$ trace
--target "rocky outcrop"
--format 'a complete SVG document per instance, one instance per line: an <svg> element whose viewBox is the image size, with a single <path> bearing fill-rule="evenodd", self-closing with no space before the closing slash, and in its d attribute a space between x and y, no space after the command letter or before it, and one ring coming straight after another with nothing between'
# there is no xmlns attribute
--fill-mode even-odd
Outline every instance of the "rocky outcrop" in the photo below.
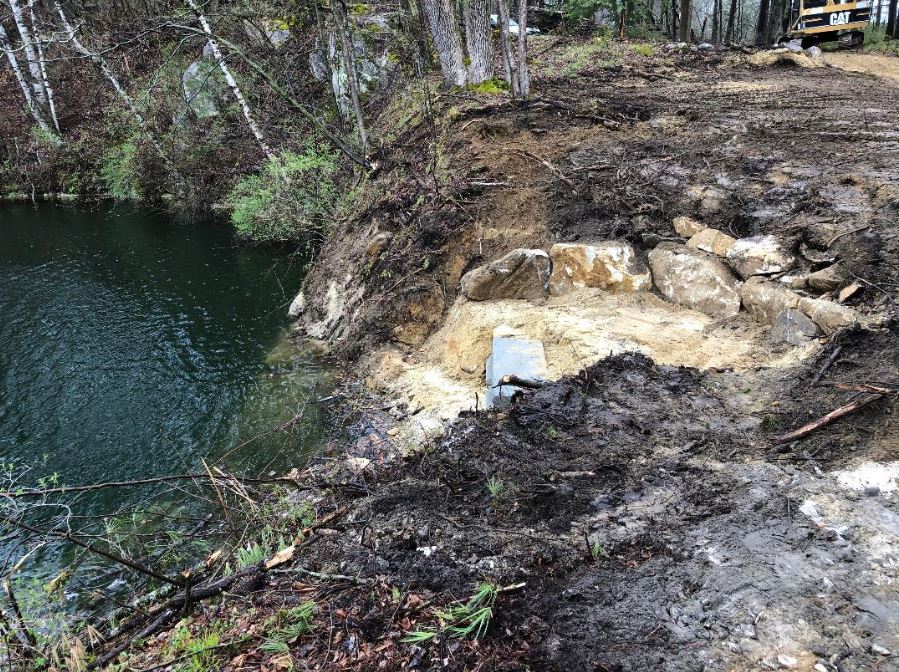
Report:
<svg viewBox="0 0 899 672"><path fill-rule="evenodd" d="M685 238L689 238L699 233L703 230L707 228L706 225L694 219L687 216L677 216L673 221L674 228L677 234Z"/></svg>
<svg viewBox="0 0 899 672"><path fill-rule="evenodd" d="M761 235L736 240L730 247L726 256L728 262L744 279L756 275L766 275L786 271L793 267L796 262L795 258L784 249L776 237L768 235Z"/></svg>
<svg viewBox="0 0 899 672"><path fill-rule="evenodd" d="M818 327L811 319L799 310L788 309L781 312L775 320L770 333L770 337L773 342L785 342L791 345L800 346L810 343L819 333Z"/></svg>
<svg viewBox="0 0 899 672"><path fill-rule="evenodd" d="M718 318L729 317L738 314L740 307L740 282L718 258L702 251L677 244L665 242L659 245L649 253L649 260L655 284L666 299Z"/></svg>
<svg viewBox="0 0 899 672"><path fill-rule="evenodd" d="M218 67L213 57L204 49L203 56L190 64L185 70L182 76L182 87L184 98L188 106L197 119L205 119L217 116L220 114L226 94L226 85L222 78Z"/></svg>
<svg viewBox="0 0 899 672"><path fill-rule="evenodd" d="M549 252L552 262L552 272L549 282L550 292L555 295L561 294L576 288L598 288L610 291L634 291L650 288L652 280L648 267L637 255L633 247L626 242L606 241L601 243L589 244L563 243L554 245Z"/></svg>
<svg viewBox="0 0 899 672"><path fill-rule="evenodd" d="M550 275L550 258L545 251L537 249L516 249L499 259L474 269L465 274L461 280L462 293L470 300L479 301L495 299L534 299L543 297L546 293L546 288Z"/></svg>
<svg viewBox="0 0 899 672"><path fill-rule="evenodd" d="M740 292L742 303L753 318L762 323L773 324L781 312L797 308L801 297L795 292L783 285L759 276L755 276L748 279L743 285Z"/></svg>
<svg viewBox="0 0 899 672"><path fill-rule="evenodd" d="M730 249L736 241L736 239L716 229L710 228L706 228L692 236L686 243L687 246L705 251L710 252L720 257L725 257Z"/></svg>

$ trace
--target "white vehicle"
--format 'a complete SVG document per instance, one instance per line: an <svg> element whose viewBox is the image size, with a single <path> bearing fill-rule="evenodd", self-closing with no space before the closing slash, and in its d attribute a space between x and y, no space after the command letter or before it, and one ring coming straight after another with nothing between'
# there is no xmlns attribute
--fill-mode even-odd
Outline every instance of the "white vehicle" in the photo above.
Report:
<svg viewBox="0 0 899 672"><path fill-rule="evenodd" d="M520 31L519 24L514 20L510 18L509 21L509 32L511 36L516 37L518 36ZM499 29L499 20L498 15L492 14L490 17L490 24L492 29ZM533 35L538 35L541 31L537 28L529 26L525 29L528 36Z"/></svg>

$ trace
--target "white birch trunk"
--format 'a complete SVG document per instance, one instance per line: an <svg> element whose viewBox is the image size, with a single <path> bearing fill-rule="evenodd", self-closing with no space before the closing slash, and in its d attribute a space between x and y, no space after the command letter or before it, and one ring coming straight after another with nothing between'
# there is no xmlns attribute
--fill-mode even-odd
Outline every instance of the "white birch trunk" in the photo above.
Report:
<svg viewBox="0 0 899 672"><path fill-rule="evenodd" d="M52 137L56 137L52 129L48 123L41 110L36 104L33 94L33 90L30 84L26 79L21 69L10 41L4 27L0 23L0 48L5 54L12 70L15 78L21 89L31 116L41 129Z"/></svg>
<svg viewBox="0 0 899 672"><path fill-rule="evenodd" d="M29 0L28 4L32 34L35 36L35 43L39 66L40 70L41 80L47 99L47 109L54 127L59 132L60 128L55 105L54 92L47 73L46 64L41 39L37 27L37 23L34 8L35 0Z"/></svg>
<svg viewBox="0 0 899 672"><path fill-rule="evenodd" d="M12 15L21 39L23 51L27 60L27 65L30 76L33 94L36 103L43 108L47 108L47 96L41 73L41 65L34 44L34 40L19 4L17 0L8 0Z"/></svg>
<svg viewBox="0 0 899 672"><path fill-rule="evenodd" d="M475 84L489 80L493 75L493 65L494 67L492 36L490 27L489 12L489 0L465 0L464 9L465 17L466 42L470 63L468 71L469 82Z"/></svg>
<svg viewBox="0 0 899 672"><path fill-rule="evenodd" d="M185 0L186 4L194 11L206 36L209 45L220 69L238 104L241 108L248 126L250 130L267 159L276 163L277 158L268 145L264 136L254 118L251 110L236 81L226 63L223 55L208 21L197 5L194 0Z"/></svg>
<svg viewBox="0 0 899 672"><path fill-rule="evenodd" d="M98 67L126 106L140 128L157 153L162 159L170 173L180 181L180 177L172 165L171 160L158 141L132 98L122 86L117 77L103 57L99 54L90 50L78 39L75 29L69 21L63 9L58 0L53 1L67 36L67 40L77 51L90 60Z"/></svg>
<svg viewBox="0 0 899 672"><path fill-rule="evenodd" d="M526 60L527 56L527 0L519 0L519 19L518 17L519 31L517 48L518 56L518 78L519 96L525 98L529 95L530 87L529 73Z"/></svg>
<svg viewBox="0 0 899 672"><path fill-rule="evenodd" d="M423 0L424 7L433 41L437 50L443 76L446 83L451 86L465 86L467 76L458 26L450 0Z"/></svg>

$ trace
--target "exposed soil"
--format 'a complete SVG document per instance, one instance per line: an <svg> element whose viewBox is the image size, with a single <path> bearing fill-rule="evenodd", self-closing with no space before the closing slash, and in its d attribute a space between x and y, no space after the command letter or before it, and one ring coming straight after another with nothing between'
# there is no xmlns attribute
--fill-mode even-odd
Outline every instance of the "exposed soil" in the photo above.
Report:
<svg viewBox="0 0 899 672"><path fill-rule="evenodd" d="M537 99L526 107L473 96L445 96L435 123L402 124L367 203L342 224L305 284L305 330L362 359L374 386L397 394L388 404L381 397L306 475L329 486L298 498L313 502L319 515L340 513L293 564L332 577L318 582L293 568L268 577L269 589L250 596L252 632L267 614L311 595L316 601L315 631L298 642L294 657L317 669L776 670L899 670L899 521L897 395L891 394L798 441L780 444L773 439L859 396L832 382L899 387L899 328L894 317L898 273L899 133L897 88L871 76L827 68L751 68L738 58L706 53L648 59L632 54L611 65L586 58L580 74L553 77L571 44L560 40L535 57ZM786 240L806 271L840 258L865 287L848 301L862 314L886 318L797 350L770 344L764 331L744 316L720 323L647 295L576 294L536 303L508 301L476 305L456 296L461 273L514 247L548 247L553 241L628 239L643 252L674 234L671 219L687 213L737 236L773 232ZM457 411L480 378L488 333L503 322L545 339L551 372L562 379L526 393L506 412L465 412L439 440L391 428L397 418L415 426L430 389L431 410ZM472 594L485 579L504 587L483 640L436 637L417 644L402 641L409 633L437 624L442 610ZM225 669L276 669L277 658L254 644L225 665ZM369 254L377 230L394 234L386 249ZM433 160L428 139L439 139L451 159ZM464 174L446 173L445 164L466 166Z"/></svg>

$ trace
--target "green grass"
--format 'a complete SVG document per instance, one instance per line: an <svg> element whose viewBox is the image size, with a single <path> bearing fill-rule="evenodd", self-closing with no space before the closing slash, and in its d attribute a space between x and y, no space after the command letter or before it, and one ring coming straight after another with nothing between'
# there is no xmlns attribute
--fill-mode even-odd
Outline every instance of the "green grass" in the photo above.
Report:
<svg viewBox="0 0 899 672"><path fill-rule="evenodd" d="M497 585L487 582L480 583L476 591L466 602L452 606L444 610L434 610L440 624L435 627L428 627L409 632L401 641L408 643L421 644L431 640L440 635L451 638L461 639L471 636L475 639L479 639L486 633L494 614L494 608L499 589Z"/></svg>

